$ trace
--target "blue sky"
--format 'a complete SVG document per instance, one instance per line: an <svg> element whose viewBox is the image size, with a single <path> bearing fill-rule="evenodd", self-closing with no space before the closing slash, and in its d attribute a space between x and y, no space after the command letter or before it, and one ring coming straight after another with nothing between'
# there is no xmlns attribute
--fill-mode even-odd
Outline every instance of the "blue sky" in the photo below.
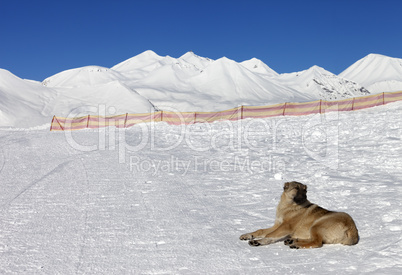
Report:
<svg viewBox="0 0 402 275"><path fill-rule="evenodd" d="M401 16L402 0L343 0L253 1L185 0L102 1L71 0L65 1L3 0L0 4L0 68L6 69L22 78L40 80L67 69L90 65L110 67L144 51L151 50L162 56L179 57L190 50L198 55L215 59L225 56L238 62L256 57L279 73L299 71L317 65L338 74L359 59L370 53L377 53L402 58L402 21Z"/></svg>

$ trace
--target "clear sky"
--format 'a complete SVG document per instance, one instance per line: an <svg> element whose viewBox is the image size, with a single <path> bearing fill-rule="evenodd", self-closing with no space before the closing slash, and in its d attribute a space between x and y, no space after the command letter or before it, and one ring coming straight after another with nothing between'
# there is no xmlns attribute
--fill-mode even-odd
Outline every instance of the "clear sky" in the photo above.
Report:
<svg viewBox="0 0 402 275"><path fill-rule="evenodd" d="M198 55L215 59L225 56L238 62L256 57L279 73L299 71L317 65L338 74L359 59L370 53L377 53L394 57L402 58L402 0L296 0L292 1L284 0L273 1L233 0L228 1L212 0L134 0L128 1L110 0L106 1L72 0L67 1L19 0L1 0L0 5L0 68L7 69L19 77L43 81L45 78L64 70L90 65L110 67L147 50L152 50L162 56L168 55L176 58L191 50Z"/></svg>

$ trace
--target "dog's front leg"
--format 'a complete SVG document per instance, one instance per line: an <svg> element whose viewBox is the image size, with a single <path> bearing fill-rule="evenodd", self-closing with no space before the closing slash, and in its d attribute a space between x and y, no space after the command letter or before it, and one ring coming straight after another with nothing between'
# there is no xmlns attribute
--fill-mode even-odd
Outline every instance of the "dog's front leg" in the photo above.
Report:
<svg viewBox="0 0 402 275"><path fill-rule="evenodd" d="M290 237L291 234L290 227L287 225L282 224L279 226L274 230L264 235L266 236L260 236L263 238L259 239L252 239L249 241L249 245L254 246L267 245L280 241L282 241Z"/></svg>
<svg viewBox="0 0 402 275"><path fill-rule="evenodd" d="M260 229L254 232L244 234L240 236L240 240L252 240L256 239L263 238L268 234L274 231L278 228L279 225L275 224L273 227L265 229Z"/></svg>

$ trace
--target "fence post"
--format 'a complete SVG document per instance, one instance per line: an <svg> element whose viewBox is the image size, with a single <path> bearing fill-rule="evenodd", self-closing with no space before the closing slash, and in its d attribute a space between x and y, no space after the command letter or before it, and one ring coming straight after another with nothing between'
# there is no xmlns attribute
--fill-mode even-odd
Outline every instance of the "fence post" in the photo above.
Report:
<svg viewBox="0 0 402 275"><path fill-rule="evenodd" d="M163 120L163 111L161 111L161 123Z"/></svg>
<svg viewBox="0 0 402 275"><path fill-rule="evenodd" d="M126 128L126 124L128 115L128 113L126 113L124 124L124 128Z"/></svg>
<svg viewBox="0 0 402 275"><path fill-rule="evenodd" d="M51 122L50 131L52 131L53 125L53 123L55 119L55 115L54 115Z"/></svg>
<svg viewBox="0 0 402 275"><path fill-rule="evenodd" d="M87 124L87 129L89 127L90 115L88 115Z"/></svg>
<svg viewBox="0 0 402 275"><path fill-rule="evenodd" d="M354 111L354 104L355 98L353 98L352 103L352 111Z"/></svg>
<svg viewBox="0 0 402 275"><path fill-rule="evenodd" d="M322 114L322 99L320 99L320 104L319 113Z"/></svg>
<svg viewBox="0 0 402 275"><path fill-rule="evenodd" d="M242 104L241 109L241 119L243 119L243 110L244 106Z"/></svg>
<svg viewBox="0 0 402 275"><path fill-rule="evenodd" d="M55 118L56 120L63 131L64 131L64 127L62 126L56 116Z"/></svg>
<svg viewBox="0 0 402 275"><path fill-rule="evenodd" d="M285 116L285 114L287 102L285 102L283 113L283 116Z"/></svg>
<svg viewBox="0 0 402 275"><path fill-rule="evenodd" d="M196 122L196 117L197 119L196 112L194 112L194 123L193 124L197 123Z"/></svg>

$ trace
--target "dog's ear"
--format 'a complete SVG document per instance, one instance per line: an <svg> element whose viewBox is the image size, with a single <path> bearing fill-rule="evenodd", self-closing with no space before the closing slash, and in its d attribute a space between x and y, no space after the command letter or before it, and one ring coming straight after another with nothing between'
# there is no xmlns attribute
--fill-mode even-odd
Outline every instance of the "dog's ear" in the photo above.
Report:
<svg viewBox="0 0 402 275"><path fill-rule="evenodd" d="M303 185L303 188L306 192L307 190L307 185Z"/></svg>
<svg viewBox="0 0 402 275"><path fill-rule="evenodd" d="M284 185L284 190L287 190L289 187L290 186L290 182L286 182Z"/></svg>

